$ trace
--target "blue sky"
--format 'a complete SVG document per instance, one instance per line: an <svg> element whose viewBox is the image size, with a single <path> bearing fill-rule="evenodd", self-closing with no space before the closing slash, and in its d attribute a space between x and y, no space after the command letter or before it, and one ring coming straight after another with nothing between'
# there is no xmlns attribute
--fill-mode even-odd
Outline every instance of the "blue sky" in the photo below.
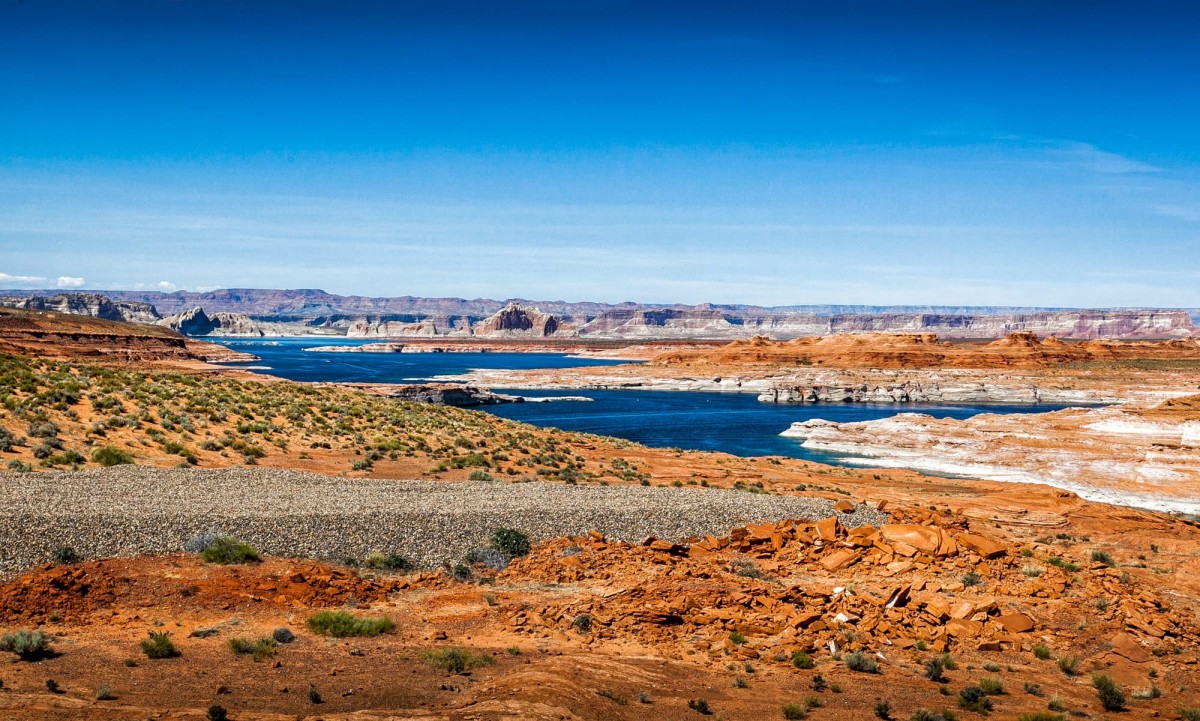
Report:
<svg viewBox="0 0 1200 721"><path fill-rule="evenodd" d="M1200 307L1200 5L1176 2L702 2L284 2L0 0L0 287L132 288L317 287L340 293L657 302L946 304Z"/></svg>

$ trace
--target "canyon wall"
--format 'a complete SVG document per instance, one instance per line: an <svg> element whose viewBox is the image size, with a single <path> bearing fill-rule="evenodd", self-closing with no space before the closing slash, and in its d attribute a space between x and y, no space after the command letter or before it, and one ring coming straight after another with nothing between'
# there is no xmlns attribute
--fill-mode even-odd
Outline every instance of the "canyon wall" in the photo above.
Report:
<svg viewBox="0 0 1200 721"><path fill-rule="evenodd" d="M1070 339L1190 337L1196 333L1193 316L1186 310L1128 309L1060 309L929 306L791 306L771 308L740 305L663 305L444 298L339 296L316 290L227 289L208 293L107 291L108 297L94 293L49 294L39 291L0 299L0 304L143 322L158 322L160 313L167 315L164 324L192 335L280 335L325 334L365 338L590 338L600 340L730 340L760 336L783 340L810 336L881 332L935 333L943 338L1000 338L1019 331Z"/></svg>

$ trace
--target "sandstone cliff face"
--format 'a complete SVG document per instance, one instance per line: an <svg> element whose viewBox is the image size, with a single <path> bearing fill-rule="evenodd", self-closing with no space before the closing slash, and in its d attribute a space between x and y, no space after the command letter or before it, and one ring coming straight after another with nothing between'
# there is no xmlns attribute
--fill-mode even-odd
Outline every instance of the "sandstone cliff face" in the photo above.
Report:
<svg viewBox="0 0 1200 721"><path fill-rule="evenodd" d="M484 337L494 337L543 338L559 335L574 335L573 330L554 316L543 312L536 308L513 303L508 305L474 328L474 335Z"/></svg>
<svg viewBox="0 0 1200 721"><path fill-rule="evenodd" d="M1186 337L1197 333L1192 316L1185 310L1097 310L932 306L791 306L771 308L740 305L646 305L642 304L445 298L341 296L314 290L227 289L207 293L110 291L113 300L138 302L143 307L179 315L201 306L214 318L225 312L263 325L268 335L344 333L351 337L469 337L473 335L517 334L521 337L536 337L546 326L532 321L527 325L512 308L534 309L555 319L557 337L576 334L597 339L666 340L730 340L761 335L780 340L809 336L880 332L931 332L946 338L1001 338L1018 331L1070 339ZM233 336L239 326L256 336L255 327L233 318L210 333Z"/></svg>
<svg viewBox="0 0 1200 721"><path fill-rule="evenodd" d="M745 335L739 324L733 323L723 312L712 310L647 309L631 310L623 309L606 312L580 329L580 334L598 337L670 339L681 338L710 339L736 338Z"/></svg>
<svg viewBox="0 0 1200 721"><path fill-rule="evenodd" d="M291 329L275 324L263 323L240 314L221 312L208 315L200 306L181 313L162 319L159 324L188 336L219 336L262 337L270 335L289 335Z"/></svg>
<svg viewBox="0 0 1200 721"><path fill-rule="evenodd" d="M34 311L50 311L74 315L80 315L107 320L142 323L156 323L161 317L153 305L142 302L113 301L102 295L94 293L63 293L51 296L13 297L0 298L0 305Z"/></svg>

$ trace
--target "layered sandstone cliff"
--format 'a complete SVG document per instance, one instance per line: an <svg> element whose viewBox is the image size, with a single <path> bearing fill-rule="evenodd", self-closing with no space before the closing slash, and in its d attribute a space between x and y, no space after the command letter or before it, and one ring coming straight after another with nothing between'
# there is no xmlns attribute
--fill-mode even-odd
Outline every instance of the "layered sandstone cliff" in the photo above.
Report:
<svg viewBox="0 0 1200 721"><path fill-rule="evenodd" d="M161 317L154 307L148 303L132 301L112 301L106 296L95 293L62 293L51 296L9 297L0 297L0 306L4 306L36 311L47 311L98 318L107 320L143 323L153 323L159 321Z"/></svg>

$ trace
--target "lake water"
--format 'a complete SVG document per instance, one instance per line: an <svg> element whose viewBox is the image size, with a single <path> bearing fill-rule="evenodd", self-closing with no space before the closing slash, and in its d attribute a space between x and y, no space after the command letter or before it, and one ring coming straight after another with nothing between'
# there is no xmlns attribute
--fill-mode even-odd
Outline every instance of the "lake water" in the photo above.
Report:
<svg viewBox="0 0 1200 721"><path fill-rule="evenodd" d="M506 404L479 408L495 415L535 425L619 437L650 446L726 452L741 456L778 455L832 463L844 463L846 458L803 449L799 441L778 436L794 422L817 418L840 422L874 420L905 412L919 412L943 418L963 419L982 413L1022 413L1059 410L1065 405L999 404L956 405L940 404L770 404L758 402L755 394L622 390L495 390L528 397L583 396L593 400ZM363 344L343 339L302 338L259 341L229 340L223 344L260 356L263 360L250 364L230 364L261 367L262 372L297 381L419 383L436 376L464 373L474 369L557 368L613 364L617 362L572 358L559 354L463 353L398 354L346 353L312 353L301 350L306 346Z"/></svg>

